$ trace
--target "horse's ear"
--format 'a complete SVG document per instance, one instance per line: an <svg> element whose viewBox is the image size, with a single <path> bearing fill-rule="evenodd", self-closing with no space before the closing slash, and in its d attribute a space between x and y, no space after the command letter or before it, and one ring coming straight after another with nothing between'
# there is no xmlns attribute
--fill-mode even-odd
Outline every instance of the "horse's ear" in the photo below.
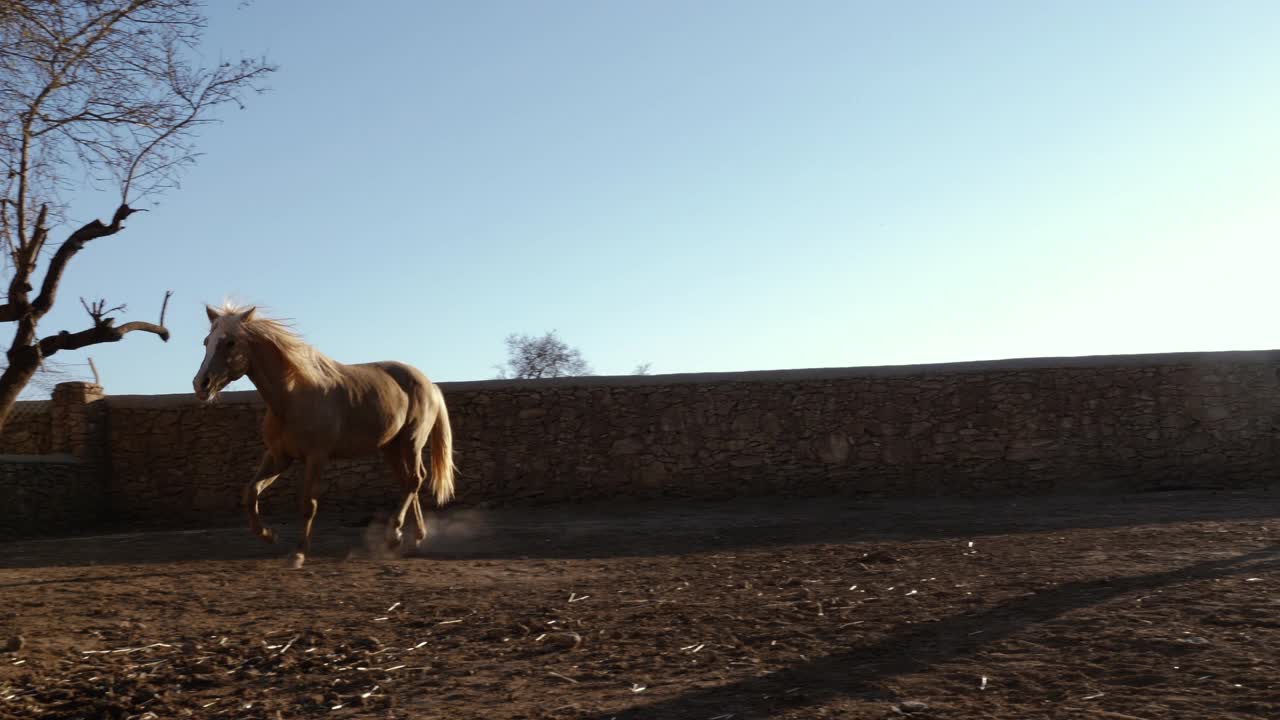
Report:
<svg viewBox="0 0 1280 720"><path fill-rule="evenodd" d="M256 305L255 307L251 307L246 311L240 315L240 322L249 322L253 320L256 314Z"/></svg>
<svg viewBox="0 0 1280 720"><path fill-rule="evenodd" d="M210 306L206 304L206 310L207 316L211 324L217 321L219 317L218 313L215 309Z"/></svg>

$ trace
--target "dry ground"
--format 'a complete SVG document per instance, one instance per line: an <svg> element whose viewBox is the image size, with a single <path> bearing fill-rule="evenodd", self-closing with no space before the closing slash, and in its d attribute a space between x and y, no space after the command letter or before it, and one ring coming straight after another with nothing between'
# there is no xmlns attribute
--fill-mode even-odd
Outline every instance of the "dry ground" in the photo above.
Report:
<svg viewBox="0 0 1280 720"><path fill-rule="evenodd" d="M861 503L849 500L683 504L442 515L428 550L416 558L377 559L365 541L377 528L320 527L317 552L302 572L283 569L286 546L261 546L242 528L0 544L0 648L22 636L21 649L0 653L0 718L532 718L744 720L758 718L1280 718L1280 501L1263 492L975 502Z"/></svg>

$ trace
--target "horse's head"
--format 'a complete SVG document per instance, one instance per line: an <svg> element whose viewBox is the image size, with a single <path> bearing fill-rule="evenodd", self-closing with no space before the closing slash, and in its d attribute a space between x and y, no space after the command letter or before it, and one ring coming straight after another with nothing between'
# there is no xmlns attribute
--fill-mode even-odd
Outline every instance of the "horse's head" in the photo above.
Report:
<svg viewBox="0 0 1280 720"><path fill-rule="evenodd" d="M210 331L204 341L206 348L204 359L193 381L196 398L202 401L211 401L225 387L248 373L250 361L247 338L243 326L254 319L256 308L240 311L219 312L211 307L205 306L210 323Z"/></svg>

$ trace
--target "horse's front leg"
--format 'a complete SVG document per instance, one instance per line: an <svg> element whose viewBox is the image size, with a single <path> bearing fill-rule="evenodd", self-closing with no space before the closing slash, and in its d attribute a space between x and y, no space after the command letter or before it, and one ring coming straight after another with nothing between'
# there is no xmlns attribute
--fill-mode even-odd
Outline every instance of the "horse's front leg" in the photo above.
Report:
<svg viewBox="0 0 1280 720"><path fill-rule="evenodd" d="M310 550L310 538L313 524L318 508L317 492L320 486L320 476L324 467L324 458L313 456L307 458L301 506L302 526L302 534L295 552L291 557L289 563L293 569L298 569L303 566L307 554Z"/></svg>
<svg viewBox="0 0 1280 720"><path fill-rule="evenodd" d="M269 450L264 453L254 478L244 486L242 500L248 514L250 528L255 536L268 543L275 542L274 532L262 525L259 509L259 496L293 463L290 457L279 458Z"/></svg>

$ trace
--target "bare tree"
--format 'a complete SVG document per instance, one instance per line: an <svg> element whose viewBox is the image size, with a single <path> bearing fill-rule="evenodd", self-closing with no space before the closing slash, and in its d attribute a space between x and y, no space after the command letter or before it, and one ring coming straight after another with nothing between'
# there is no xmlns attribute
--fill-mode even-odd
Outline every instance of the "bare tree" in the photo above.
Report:
<svg viewBox="0 0 1280 720"><path fill-rule="evenodd" d="M637 365L632 374L635 375L650 375L651 363L649 362L645 362Z"/></svg>
<svg viewBox="0 0 1280 720"><path fill-rule="evenodd" d="M507 366L497 366L499 378L529 379L588 375L593 372L579 350L571 347L557 337L554 329L540 337L512 334L506 338L508 357Z"/></svg>
<svg viewBox="0 0 1280 720"><path fill-rule="evenodd" d="M194 136L218 108L241 103L274 68L258 60L224 61L205 67L194 56L206 22L198 0L3 0L0 4L0 200L0 235L8 280L6 301L0 305L0 321L16 324L0 384L0 428L18 396L49 355L119 340L132 331L151 332L167 342L163 305L158 323L138 321L116 324L114 314L125 308L108 306L105 301L84 304L91 321L86 329L42 334L37 325L54 306L60 282L70 260L91 241L119 233L141 199L175 186L180 172L195 162ZM108 223L96 219L70 231L55 250L48 243L51 229L68 221L63 195L83 182L98 190L114 188L120 193ZM37 266L51 252L42 280L35 277Z"/></svg>

